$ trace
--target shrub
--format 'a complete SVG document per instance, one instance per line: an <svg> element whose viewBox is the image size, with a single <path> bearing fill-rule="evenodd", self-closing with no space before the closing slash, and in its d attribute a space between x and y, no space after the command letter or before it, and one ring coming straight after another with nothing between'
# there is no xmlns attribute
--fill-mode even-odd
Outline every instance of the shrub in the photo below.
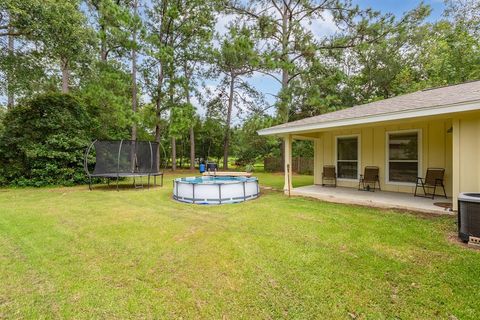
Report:
<svg viewBox="0 0 480 320"><path fill-rule="evenodd" d="M51 93L37 96L30 100L25 101L7 112L3 121L4 129L0 137L0 184L12 184L24 186L71 185L85 182L86 178L83 172L83 156L85 148L89 143L91 124L86 108L79 100L70 95L55 93Z"/></svg>
<svg viewBox="0 0 480 320"><path fill-rule="evenodd" d="M245 167L245 171L248 172L253 172L254 170L254 165L252 164L247 164Z"/></svg>
<svg viewBox="0 0 480 320"><path fill-rule="evenodd" d="M246 120L241 129L236 131L236 135L233 137L237 159L237 164L241 166L254 163L258 160L270 155L281 148L277 147L279 143L277 138L269 136L262 136L258 135L257 131L264 128L274 125L273 118L255 114Z"/></svg>

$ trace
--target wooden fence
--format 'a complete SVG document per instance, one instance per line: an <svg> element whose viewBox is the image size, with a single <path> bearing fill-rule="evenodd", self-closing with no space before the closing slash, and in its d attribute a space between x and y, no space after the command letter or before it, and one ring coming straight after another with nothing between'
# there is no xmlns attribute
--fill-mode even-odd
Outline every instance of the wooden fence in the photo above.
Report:
<svg viewBox="0 0 480 320"><path fill-rule="evenodd" d="M305 174L313 174L314 168L314 163L313 158L297 157L292 157L292 170L294 173ZM281 157L269 157L264 159L264 170L268 172L283 172L284 170Z"/></svg>

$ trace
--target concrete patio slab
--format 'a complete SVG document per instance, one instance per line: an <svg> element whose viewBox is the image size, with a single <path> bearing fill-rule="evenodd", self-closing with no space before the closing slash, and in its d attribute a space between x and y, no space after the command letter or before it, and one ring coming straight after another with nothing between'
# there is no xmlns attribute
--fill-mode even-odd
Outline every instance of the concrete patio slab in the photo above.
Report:
<svg viewBox="0 0 480 320"><path fill-rule="evenodd" d="M447 202L451 203L452 200L437 196L434 200L420 197L415 197L411 194L394 192L378 191L373 192L361 191L353 188L337 187L325 187L317 185L311 185L291 189L291 195L298 196L303 196L310 197L329 202L351 204L390 209L398 209L426 213L447 214L452 215L455 213L433 204L439 202Z"/></svg>

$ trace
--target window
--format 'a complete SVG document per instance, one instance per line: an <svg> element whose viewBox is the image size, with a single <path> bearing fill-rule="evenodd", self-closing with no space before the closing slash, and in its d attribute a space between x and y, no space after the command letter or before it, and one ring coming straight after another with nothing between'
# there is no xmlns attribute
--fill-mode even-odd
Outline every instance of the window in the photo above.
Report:
<svg viewBox="0 0 480 320"><path fill-rule="evenodd" d="M358 179L358 169L359 159L358 136L350 136L348 137L337 137L337 172L338 178L342 179Z"/></svg>
<svg viewBox="0 0 480 320"><path fill-rule="evenodd" d="M419 131L410 131L408 132L387 133L388 141L388 164L387 162L388 170L388 182L415 183L417 177L419 172Z"/></svg>

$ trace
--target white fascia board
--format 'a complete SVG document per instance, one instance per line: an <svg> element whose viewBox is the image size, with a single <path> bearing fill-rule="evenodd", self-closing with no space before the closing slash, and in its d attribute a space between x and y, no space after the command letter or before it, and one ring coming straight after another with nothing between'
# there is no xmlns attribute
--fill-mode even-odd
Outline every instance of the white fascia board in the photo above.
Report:
<svg viewBox="0 0 480 320"><path fill-rule="evenodd" d="M347 126L366 124L378 122L390 121L407 119L445 114L462 112L480 110L480 104L478 100L467 104L459 104L433 107L388 113L354 118L328 121L328 122L313 123L280 128L275 128L275 127L263 129L258 131L258 135L269 135L286 134L291 133L333 128Z"/></svg>
<svg viewBox="0 0 480 320"><path fill-rule="evenodd" d="M292 138L295 140L300 140L311 141L315 141L319 139L315 137L310 137L298 135L292 135Z"/></svg>

